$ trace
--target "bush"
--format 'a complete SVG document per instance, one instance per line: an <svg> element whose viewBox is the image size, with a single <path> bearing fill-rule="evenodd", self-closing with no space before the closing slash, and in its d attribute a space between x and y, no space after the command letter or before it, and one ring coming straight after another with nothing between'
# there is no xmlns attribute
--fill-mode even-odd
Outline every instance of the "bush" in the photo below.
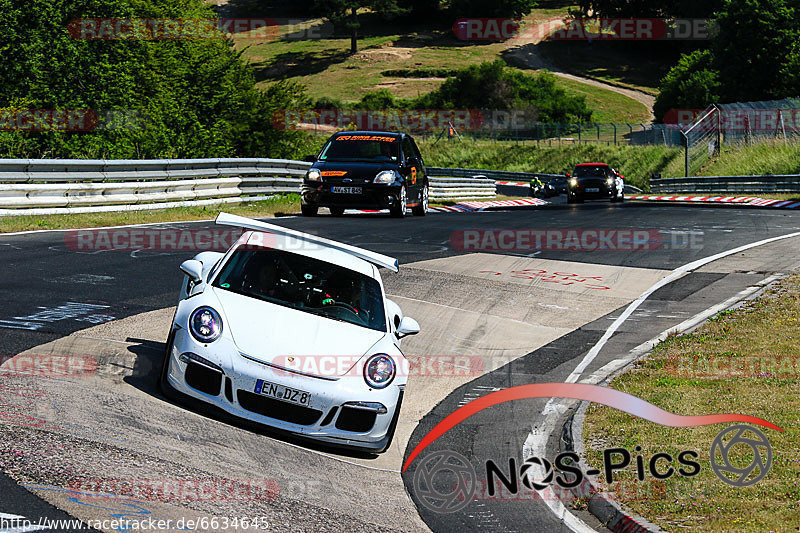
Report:
<svg viewBox="0 0 800 533"><path fill-rule="evenodd" d="M455 77L449 79L438 89L413 101L413 107L420 108L464 109L494 109L501 110L524 109L535 109L539 122L590 122L592 113L583 97L570 96L562 89L558 87L554 76L547 73L532 75L507 68L504 62L498 61L484 63L461 70Z"/></svg>

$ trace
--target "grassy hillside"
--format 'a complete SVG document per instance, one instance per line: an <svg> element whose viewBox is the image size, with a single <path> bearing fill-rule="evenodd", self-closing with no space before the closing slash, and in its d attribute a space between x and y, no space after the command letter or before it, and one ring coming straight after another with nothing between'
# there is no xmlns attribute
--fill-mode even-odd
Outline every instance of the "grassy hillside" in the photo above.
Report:
<svg viewBox="0 0 800 533"><path fill-rule="evenodd" d="M428 93L442 84L446 78L441 76L414 77L399 75L404 70L410 72L421 70L454 70L500 58L507 45L501 42L468 42L457 40L450 30L425 27L409 28L399 34L397 26L376 19L364 25L371 33L359 39L359 54L349 56L349 39L328 37L320 39L294 40L285 36L298 28L319 26L323 20L308 20L302 26L281 27L281 38L266 42L247 38L247 33L235 38L237 47L254 67L260 87L266 87L278 80L287 79L305 84L312 99L329 97L352 102L358 100L367 92L383 88L389 89L396 97L410 98ZM595 113L594 122L636 123L647 120L649 115L644 106L632 99L607 90L572 81L559 79L558 84L570 93L584 96ZM555 2L556 7L535 10L525 19L538 20L567 12L562 2Z"/></svg>

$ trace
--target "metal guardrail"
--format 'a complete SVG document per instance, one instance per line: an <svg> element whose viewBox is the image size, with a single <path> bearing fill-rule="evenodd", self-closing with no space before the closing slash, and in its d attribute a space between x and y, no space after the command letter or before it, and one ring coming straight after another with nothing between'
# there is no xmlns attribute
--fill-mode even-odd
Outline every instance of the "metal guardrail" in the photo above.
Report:
<svg viewBox="0 0 800 533"><path fill-rule="evenodd" d="M481 169L451 168L431 167L425 167L429 176L469 177L481 175L495 180L512 181L529 181L535 177L550 179L558 177L563 178L564 174L554 174L502 171Z"/></svg>
<svg viewBox="0 0 800 533"><path fill-rule="evenodd" d="M212 159L136 160L94 160L18 159L0 160L0 215L66 213L137 210L220 203L238 203L265 199L277 193L299 192L302 177L312 163L291 160L251 158ZM494 180L483 177L474 179L466 175L461 178L430 176L430 200L491 198L496 195Z"/></svg>
<svg viewBox="0 0 800 533"><path fill-rule="evenodd" d="M448 200L453 199L477 199L494 198L496 195L496 189L495 180L481 175L476 175L468 177L453 177L431 176L429 174L430 196L431 200L444 199Z"/></svg>
<svg viewBox="0 0 800 533"><path fill-rule="evenodd" d="M659 179L650 181L650 191L654 193L709 193L713 194L752 193L756 194L767 193L800 193L800 175L766 175L762 176L721 176L670 178Z"/></svg>

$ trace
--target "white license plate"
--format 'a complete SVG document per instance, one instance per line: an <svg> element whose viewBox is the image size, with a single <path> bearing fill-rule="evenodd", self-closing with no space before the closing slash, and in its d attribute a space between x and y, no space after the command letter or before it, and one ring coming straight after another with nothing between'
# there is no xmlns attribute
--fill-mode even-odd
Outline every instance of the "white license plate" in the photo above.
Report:
<svg viewBox="0 0 800 533"><path fill-rule="evenodd" d="M586 192L599 192L599 188L588 188L587 187Z"/></svg>
<svg viewBox="0 0 800 533"><path fill-rule="evenodd" d="M273 398L295 404L304 406L308 406L312 395L308 392L291 388L261 380L257 380L255 388L255 393L264 395Z"/></svg>
<svg viewBox="0 0 800 533"><path fill-rule="evenodd" d="M362 194L362 187L353 187L333 186L331 190L333 193L352 194Z"/></svg>

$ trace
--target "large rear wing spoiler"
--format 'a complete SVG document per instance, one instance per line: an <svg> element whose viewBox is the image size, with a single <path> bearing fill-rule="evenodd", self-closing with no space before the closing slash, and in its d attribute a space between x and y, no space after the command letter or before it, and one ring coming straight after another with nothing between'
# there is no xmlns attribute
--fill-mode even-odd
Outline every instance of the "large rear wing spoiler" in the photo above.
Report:
<svg viewBox="0 0 800 533"><path fill-rule="evenodd" d="M399 264L397 259L381 254L321 237L296 231L276 225L232 214L221 212L216 219L216 224L241 227L253 230L273 233L317 244L342 251L381 267L387 268L395 272L399 272Z"/></svg>

